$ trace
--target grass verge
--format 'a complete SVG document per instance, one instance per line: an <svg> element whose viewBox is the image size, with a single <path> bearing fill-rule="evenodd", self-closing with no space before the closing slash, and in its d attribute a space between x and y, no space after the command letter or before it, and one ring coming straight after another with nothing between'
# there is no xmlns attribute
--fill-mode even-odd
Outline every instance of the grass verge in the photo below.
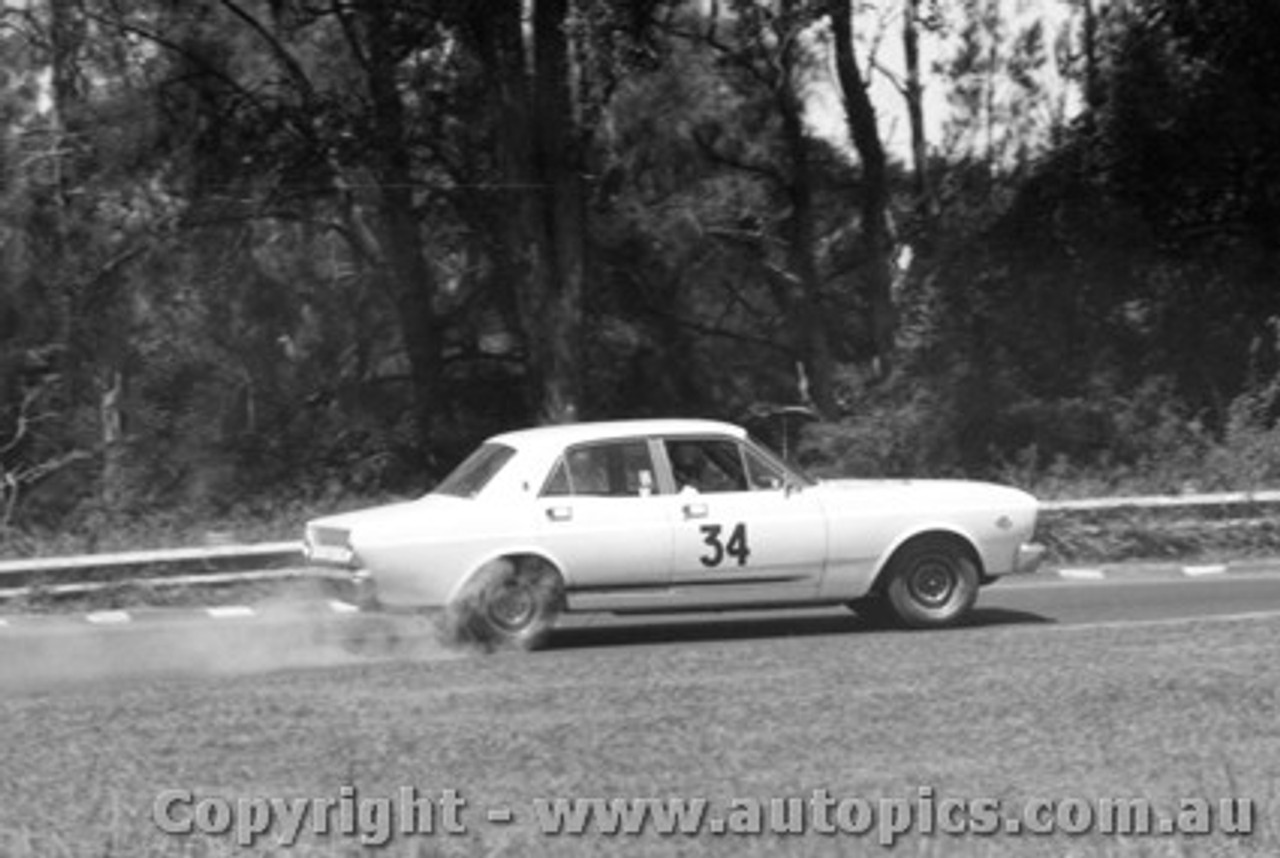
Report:
<svg viewBox="0 0 1280 858"><path fill-rule="evenodd" d="M537 654L374 661L257 675L206 674L63 688L10 688L0 700L6 735L0 766L23 776L0 781L0 852L9 855L277 854L271 832L243 851L224 837L169 837L158 832L150 816L158 794L174 788L220 797L336 798L345 786L366 797L391 796L406 785L430 796L451 788L467 801L467 834L396 836L377 855L627 855L1200 856L1280 855L1280 661L1280 623L1266 618L1133 627L1009 626L923 634L831 630L815 633L799 618L792 634L679 644L592 642L590 630L574 635L574 646ZM961 836L904 834L890 851L868 836L818 834L550 836L539 832L530 811L537 797L702 797L721 808L736 797L811 796L814 790L871 800L917 797L924 787L940 798L998 798L1005 809L1032 799L1144 799L1165 810L1187 797L1252 799L1256 810L1250 836ZM306 836L293 855L366 855L356 838ZM512 807L512 824L488 824L485 808Z"/></svg>

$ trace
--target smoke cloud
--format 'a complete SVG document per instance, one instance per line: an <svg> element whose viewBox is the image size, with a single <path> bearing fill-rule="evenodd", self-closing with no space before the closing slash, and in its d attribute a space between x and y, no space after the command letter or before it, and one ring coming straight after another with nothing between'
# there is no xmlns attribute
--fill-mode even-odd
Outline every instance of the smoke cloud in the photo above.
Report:
<svg viewBox="0 0 1280 858"><path fill-rule="evenodd" d="M10 617L0 629L0 689L31 688L142 677L255 673L383 660L435 660L459 657L463 652L444 646L433 623L425 618L362 614L335 611L329 603L282 601L256 605L252 609L228 608L180 612L141 609L127 614L106 612L95 615L100 622L90 622L86 615Z"/></svg>

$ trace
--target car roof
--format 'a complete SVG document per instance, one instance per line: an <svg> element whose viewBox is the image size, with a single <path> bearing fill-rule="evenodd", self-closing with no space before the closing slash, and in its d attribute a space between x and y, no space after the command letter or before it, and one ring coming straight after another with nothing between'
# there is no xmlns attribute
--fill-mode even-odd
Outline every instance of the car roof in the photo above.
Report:
<svg viewBox="0 0 1280 858"><path fill-rule="evenodd" d="M586 442L635 437L716 434L743 438L747 434L745 430L733 424L713 420L678 418L653 418L546 425L507 432L491 437L488 442L503 444L517 448L540 447L546 446L560 448Z"/></svg>

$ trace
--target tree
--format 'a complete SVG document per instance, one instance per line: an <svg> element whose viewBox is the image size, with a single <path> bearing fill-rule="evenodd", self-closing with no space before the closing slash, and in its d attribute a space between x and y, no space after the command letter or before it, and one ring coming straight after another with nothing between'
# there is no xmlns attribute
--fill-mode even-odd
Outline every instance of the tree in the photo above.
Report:
<svg viewBox="0 0 1280 858"><path fill-rule="evenodd" d="M517 221L508 234L516 241L513 255L521 260L524 278L517 295L537 396L537 409L544 422L566 422L575 419L581 408L581 354L583 298L586 258L586 188L583 181L586 130L581 129L571 90L572 58L569 38L570 8L567 0L538 0L533 12L532 44L522 44L522 3L510 0L497 9L506 50L492 56L501 62L501 91L507 96L503 119L510 124L500 139L508 148L502 159L508 171L503 177L523 197L513 209ZM533 55L533 71L530 79L525 57Z"/></svg>
<svg viewBox="0 0 1280 858"><path fill-rule="evenodd" d="M1149 440L1131 427L1157 418L1137 412L1159 395L1162 415L1181 414L1210 429L1226 424L1234 400L1278 365L1270 321L1280 310L1267 270L1276 263L1280 166L1263 137L1280 129L1273 58L1280 17L1268 3L1221 7L1186 0L1146 0L1094 20L1095 92L1085 100L1087 113L1021 172L1001 177L1001 194L974 217L963 245L953 234L935 270L950 328L940 358L964 366L967 397L978 404L970 423L982 430L963 455L980 462L992 444L1009 448L1035 443L1041 456L1111 457L1116 461L1137 461ZM1035 57L1034 38L1022 53Z"/></svg>
<svg viewBox="0 0 1280 858"><path fill-rule="evenodd" d="M925 124L924 93L920 60L920 31L922 24L921 0L906 0L902 18L902 35L905 69L903 93L907 106L911 137L912 165L915 190L915 210L927 239L931 238L938 205L929 171L929 144Z"/></svg>
<svg viewBox="0 0 1280 858"><path fill-rule="evenodd" d="M835 0L830 7L830 22L834 34L837 75L841 90L851 139L858 153L862 169L859 206L861 241L863 250L862 281L871 320L875 351L881 374L887 373L893 350L894 333L896 324L892 298L892 257L894 246L889 214L890 192L887 159L881 139L875 110L858 64L853 37L853 0Z"/></svg>
<svg viewBox="0 0 1280 858"><path fill-rule="evenodd" d="M90 0L51 0L0 10L8 29L5 47L14 77L29 76L33 83L4 116L5 150L15 157L7 159L1 215L6 227L5 270L18 311L13 367L21 400L13 403L19 425L6 470L27 475L10 493L25 493L58 472L51 464L96 459L96 474L79 473L81 485L94 486L99 502L109 508L122 503L127 488L122 411L131 373L131 335L135 331L133 265L149 253L154 239L156 196L152 181L162 168L145 157L152 151L144 57L131 46L103 44ZM66 510L88 493L71 491L51 502ZM40 381L37 397L29 398L32 372ZM47 71L48 89L34 81ZM38 420L28 413L39 404Z"/></svg>

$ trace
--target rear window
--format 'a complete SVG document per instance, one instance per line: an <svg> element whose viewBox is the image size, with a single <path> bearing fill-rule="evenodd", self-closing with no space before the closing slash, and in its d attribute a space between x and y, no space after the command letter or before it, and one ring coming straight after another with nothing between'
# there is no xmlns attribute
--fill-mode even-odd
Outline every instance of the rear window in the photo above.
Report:
<svg viewBox="0 0 1280 858"><path fill-rule="evenodd" d="M515 450L504 445L493 443L485 443L478 448L459 465L435 488L433 493L472 499L481 492L484 488L515 454Z"/></svg>

